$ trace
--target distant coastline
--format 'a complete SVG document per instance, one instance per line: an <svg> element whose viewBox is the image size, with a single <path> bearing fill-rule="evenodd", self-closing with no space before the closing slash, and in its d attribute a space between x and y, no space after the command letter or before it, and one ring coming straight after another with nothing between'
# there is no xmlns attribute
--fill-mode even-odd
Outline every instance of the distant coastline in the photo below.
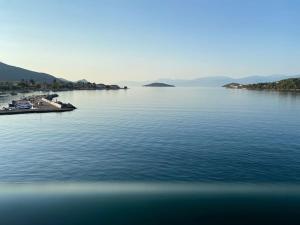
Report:
<svg viewBox="0 0 300 225"><path fill-rule="evenodd" d="M76 82L72 82L62 78L58 78L55 76L49 74L37 72L6 64L0 62L0 97L8 94L15 95L18 93L25 93L37 91L44 91L42 92L53 91L55 92L60 91L87 90L112 90L127 89L127 86L122 87L118 85L97 84L93 82L90 82L84 79L80 80Z"/></svg>
<svg viewBox="0 0 300 225"><path fill-rule="evenodd" d="M51 91L55 92L62 91L86 90L111 90L128 89L127 86L121 87L118 85L113 85L99 84L88 82L65 82L58 79L54 79L51 83L41 82L37 82L34 80L24 80L15 82L11 81L0 81L0 92L2 92L2 94L8 94L15 95L19 93L28 93L36 91L48 92Z"/></svg>
<svg viewBox="0 0 300 225"><path fill-rule="evenodd" d="M300 92L300 78L289 78L291 79L286 79L275 82L258 83L252 84L228 83L230 84L223 85L223 87L233 89L238 89L257 90L268 90L283 91L287 91Z"/></svg>

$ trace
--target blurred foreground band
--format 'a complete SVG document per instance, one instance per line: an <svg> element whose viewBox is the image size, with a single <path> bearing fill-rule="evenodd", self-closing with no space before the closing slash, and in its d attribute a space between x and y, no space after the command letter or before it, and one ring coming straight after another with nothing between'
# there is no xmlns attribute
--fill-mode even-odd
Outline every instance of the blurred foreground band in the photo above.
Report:
<svg viewBox="0 0 300 225"><path fill-rule="evenodd" d="M294 185L273 185L211 184L157 183L89 183L85 184L77 183L60 183L56 184L0 184L0 211L1 219L0 224L13 225L33 225L37 224L50 225L75 225L79 224L86 225L107 224L138 225L157 224L231 224L300 224L300 186Z"/></svg>

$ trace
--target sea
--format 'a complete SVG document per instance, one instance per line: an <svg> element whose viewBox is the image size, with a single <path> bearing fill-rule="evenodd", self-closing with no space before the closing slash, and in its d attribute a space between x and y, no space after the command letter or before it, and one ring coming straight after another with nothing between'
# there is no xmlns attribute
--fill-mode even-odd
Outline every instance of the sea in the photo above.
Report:
<svg viewBox="0 0 300 225"><path fill-rule="evenodd" d="M46 225L97 225L101 224L114 225L168 225L193 225L204 224L208 225L299 224L300 188L300 93L191 87L159 88L141 87L124 90L108 90L59 92L59 100L72 103L77 107L76 111L61 113L31 114L0 116L0 224L19 225L41 224ZM23 95L6 97L2 95L0 105L5 106L14 98L21 98Z"/></svg>
<svg viewBox="0 0 300 225"><path fill-rule="evenodd" d="M0 116L0 182L125 182L185 182L222 183L300 183L300 93L267 91L237 90L221 88L187 87L163 88L138 87L125 90L103 90L58 92L60 101L73 103L77 108L74 112ZM0 106L6 106L12 97L1 97Z"/></svg>

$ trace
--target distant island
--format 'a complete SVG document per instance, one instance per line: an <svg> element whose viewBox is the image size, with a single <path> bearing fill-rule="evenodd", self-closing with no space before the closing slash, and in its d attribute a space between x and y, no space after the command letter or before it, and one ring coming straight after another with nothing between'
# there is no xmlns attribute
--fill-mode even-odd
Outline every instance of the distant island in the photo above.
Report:
<svg viewBox="0 0 300 225"><path fill-rule="evenodd" d="M9 93L12 95L19 93L23 93L35 91L61 91L84 90L110 90L127 89L127 86L121 87L117 85L97 84L93 82L90 82L84 79L74 82L69 81L62 78L58 78L52 75L36 72L13 66L8 65L0 62L0 94L2 91L2 95Z"/></svg>
<svg viewBox="0 0 300 225"><path fill-rule="evenodd" d="M300 78L288 78L290 79L286 79L275 82L258 83L252 84L248 84L230 83L223 86L223 87L235 89L239 89L258 90L267 90L286 91L300 91Z"/></svg>
<svg viewBox="0 0 300 225"><path fill-rule="evenodd" d="M170 85L165 83L152 83L150 84L144 85L144 87L176 87L174 85Z"/></svg>

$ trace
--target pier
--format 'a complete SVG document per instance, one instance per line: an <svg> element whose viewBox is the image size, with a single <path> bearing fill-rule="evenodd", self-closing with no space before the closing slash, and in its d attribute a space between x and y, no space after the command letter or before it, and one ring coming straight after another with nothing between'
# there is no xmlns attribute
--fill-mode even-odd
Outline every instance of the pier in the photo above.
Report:
<svg viewBox="0 0 300 225"><path fill-rule="evenodd" d="M63 103L59 101L53 101L53 98L58 97L58 95L39 95L35 96L32 96L24 98L20 100L14 101L6 108L6 107L0 110L0 116L3 115L28 114L31 113L53 113L68 112L72 111L76 109L76 107L69 103Z"/></svg>

